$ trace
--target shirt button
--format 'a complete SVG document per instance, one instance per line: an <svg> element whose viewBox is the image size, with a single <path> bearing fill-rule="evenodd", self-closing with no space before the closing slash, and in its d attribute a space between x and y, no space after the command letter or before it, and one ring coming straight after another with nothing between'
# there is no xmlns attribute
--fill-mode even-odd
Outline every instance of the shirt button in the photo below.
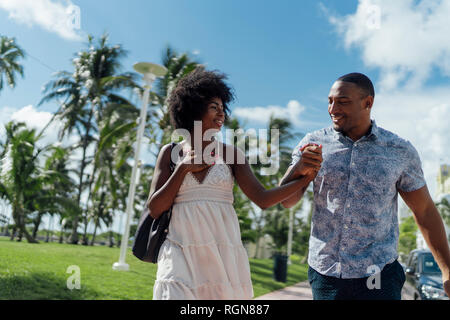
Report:
<svg viewBox="0 0 450 320"><path fill-rule="evenodd" d="M346 225L344 225L344 229L348 229L348 226Z"/></svg>
<svg viewBox="0 0 450 320"><path fill-rule="evenodd" d="M352 162L352 166L355 166L355 162Z"/></svg>
<svg viewBox="0 0 450 320"><path fill-rule="evenodd" d="M347 208L350 208L350 204L347 204Z"/></svg>

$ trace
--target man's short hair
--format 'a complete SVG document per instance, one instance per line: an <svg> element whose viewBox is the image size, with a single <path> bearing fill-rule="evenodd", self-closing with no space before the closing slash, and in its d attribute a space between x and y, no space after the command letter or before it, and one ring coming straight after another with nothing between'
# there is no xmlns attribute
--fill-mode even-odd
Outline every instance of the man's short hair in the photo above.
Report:
<svg viewBox="0 0 450 320"><path fill-rule="evenodd" d="M365 75L361 73L349 73L337 79L336 81L348 82L356 84L363 92L366 96L370 96L375 97L375 93L373 84L371 80Z"/></svg>

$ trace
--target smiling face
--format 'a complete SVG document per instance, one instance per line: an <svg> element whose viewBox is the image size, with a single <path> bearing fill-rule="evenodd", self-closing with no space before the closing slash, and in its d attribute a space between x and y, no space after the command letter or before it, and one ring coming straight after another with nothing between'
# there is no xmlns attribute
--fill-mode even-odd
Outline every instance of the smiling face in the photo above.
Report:
<svg viewBox="0 0 450 320"><path fill-rule="evenodd" d="M350 135L354 132L358 132L370 122L370 112L373 102L373 96L365 96L362 90L355 84L350 82L336 81L331 88L328 99L328 111L332 120L334 129L347 135Z"/></svg>
<svg viewBox="0 0 450 320"><path fill-rule="evenodd" d="M205 113L202 118L202 127L203 131L210 129L215 129L219 131L221 128L225 120L225 116L224 107L221 99L216 97L210 100L207 104Z"/></svg>

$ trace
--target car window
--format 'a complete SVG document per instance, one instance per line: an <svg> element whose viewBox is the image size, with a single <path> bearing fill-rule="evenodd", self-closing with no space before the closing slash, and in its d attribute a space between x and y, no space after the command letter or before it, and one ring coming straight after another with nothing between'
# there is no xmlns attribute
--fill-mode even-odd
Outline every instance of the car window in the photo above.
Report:
<svg viewBox="0 0 450 320"><path fill-rule="evenodd" d="M417 273L418 270L417 261L417 257L418 257L417 253L414 253L411 258L410 265L410 267L414 268Z"/></svg>
<svg viewBox="0 0 450 320"><path fill-rule="evenodd" d="M423 273L441 273L441 272L432 254L425 254L423 257L422 261L422 265Z"/></svg>
<svg viewBox="0 0 450 320"><path fill-rule="evenodd" d="M414 255L410 254L408 258L407 262L406 266L407 264L407 267L410 267L411 266L412 256Z"/></svg>

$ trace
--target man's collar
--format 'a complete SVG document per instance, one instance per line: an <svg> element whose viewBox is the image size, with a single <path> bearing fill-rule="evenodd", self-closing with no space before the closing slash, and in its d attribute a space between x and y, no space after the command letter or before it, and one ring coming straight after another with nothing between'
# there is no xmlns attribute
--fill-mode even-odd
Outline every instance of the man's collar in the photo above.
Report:
<svg viewBox="0 0 450 320"><path fill-rule="evenodd" d="M371 126L368 133L363 137L362 138L366 137L367 138L374 137L372 138L377 138L377 137L379 133L379 129L377 125L376 124L375 120L371 120ZM333 126L331 126L331 129L333 133L336 138L343 137L345 137L345 135L341 132L335 130Z"/></svg>
<svg viewBox="0 0 450 320"><path fill-rule="evenodd" d="M375 120L371 120L371 128L369 133L365 136L368 138L372 136L375 138L377 137L379 133L379 129L377 125L376 124Z"/></svg>

